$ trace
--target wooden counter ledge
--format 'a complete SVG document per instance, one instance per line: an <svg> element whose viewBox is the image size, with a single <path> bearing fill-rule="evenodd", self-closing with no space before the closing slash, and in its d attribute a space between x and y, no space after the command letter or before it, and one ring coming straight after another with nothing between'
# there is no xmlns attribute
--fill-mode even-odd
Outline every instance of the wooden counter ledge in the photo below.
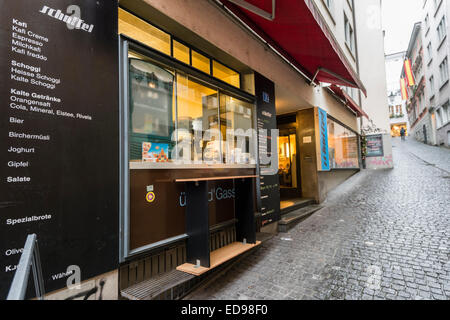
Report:
<svg viewBox="0 0 450 320"><path fill-rule="evenodd" d="M196 268L194 264L190 264L188 263L181 265L176 268L177 270L197 276L201 275L236 257L260 245L262 241L257 241L256 244L245 244L240 242L236 242L214 251L210 252L210 268L200 267Z"/></svg>

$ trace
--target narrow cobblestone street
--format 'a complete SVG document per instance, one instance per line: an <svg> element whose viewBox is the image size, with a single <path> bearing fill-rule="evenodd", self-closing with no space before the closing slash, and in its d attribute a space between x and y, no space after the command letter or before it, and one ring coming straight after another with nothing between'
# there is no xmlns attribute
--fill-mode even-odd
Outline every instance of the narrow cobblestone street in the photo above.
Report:
<svg viewBox="0 0 450 320"><path fill-rule="evenodd" d="M353 177L330 194L324 208L298 225L288 233L281 233L265 243L255 253L238 263L222 277L191 295L190 299L368 299L450 299L450 150L424 145L410 139L405 143L396 138L393 142L395 170L363 171Z"/></svg>

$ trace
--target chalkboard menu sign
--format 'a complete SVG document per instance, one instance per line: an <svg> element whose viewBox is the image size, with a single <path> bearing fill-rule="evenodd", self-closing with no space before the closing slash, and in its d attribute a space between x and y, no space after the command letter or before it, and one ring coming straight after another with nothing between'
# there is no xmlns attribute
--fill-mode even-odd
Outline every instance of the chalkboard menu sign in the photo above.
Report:
<svg viewBox="0 0 450 320"><path fill-rule="evenodd" d="M2 109L0 120L1 181L0 186L0 300L6 297L28 234L37 233L46 292L65 287L71 273L67 271L69 266L79 266L82 280L116 269L118 265L118 167L118 112L117 1L67 0L0 0L0 105Z"/></svg>
<svg viewBox="0 0 450 320"><path fill-rule="evenodd" d="M278 139L270 133L272 129L277 129L275 102L275 87L273 82L255 72L255 94L257 98L257 127L259 132L258 141L258 148L260 156L260 163L262 154L266 155L270 157L274 154L276 160L268 164L260 164L260 187L258 201L258 207L262 215L262 225L269 224L280 220L280 190L278 172L278 163L277 150L271 150L272 139Z"/></svg>
<svg viewBox="0 0 450 320"><path fill-rule="evenodd" d="M367 157L383 157L384 155L383 140L383 136L381 135L375 135L371 136L367 136L366 138L367 144Z"/></svg>

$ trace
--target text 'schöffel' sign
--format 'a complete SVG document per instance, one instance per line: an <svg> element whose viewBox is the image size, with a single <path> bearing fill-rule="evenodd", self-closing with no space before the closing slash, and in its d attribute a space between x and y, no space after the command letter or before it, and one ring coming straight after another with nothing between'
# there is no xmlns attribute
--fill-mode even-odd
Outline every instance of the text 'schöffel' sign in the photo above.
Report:
<svg viewBox="0 0 450 320"><path fill-rule="evenodd" d="M82 280L116 269L118 264L118 144L117 1L65 0L0 0L0 105L2 109L0 123L1 180L0 185L0 300L6 297L28 234L37 233L46 292L65 287L69 275L68 266L79 266Z"/></svg>

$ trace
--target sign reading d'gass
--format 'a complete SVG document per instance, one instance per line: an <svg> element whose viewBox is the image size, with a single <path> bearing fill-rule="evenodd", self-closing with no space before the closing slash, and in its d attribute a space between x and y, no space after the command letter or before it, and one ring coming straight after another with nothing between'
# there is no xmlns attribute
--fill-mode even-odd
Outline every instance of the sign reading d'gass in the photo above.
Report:
<svg viewBox="0 0 450 320"><path fill-rule="evenodd" d="M81 281L116 269L118 264L118 145L118 114L117 1L65 0L0 0L0 147L0 289L0 300L6 297L28 234L37 233L46 292L64 288L71 266L79 266Z"/></svg>

